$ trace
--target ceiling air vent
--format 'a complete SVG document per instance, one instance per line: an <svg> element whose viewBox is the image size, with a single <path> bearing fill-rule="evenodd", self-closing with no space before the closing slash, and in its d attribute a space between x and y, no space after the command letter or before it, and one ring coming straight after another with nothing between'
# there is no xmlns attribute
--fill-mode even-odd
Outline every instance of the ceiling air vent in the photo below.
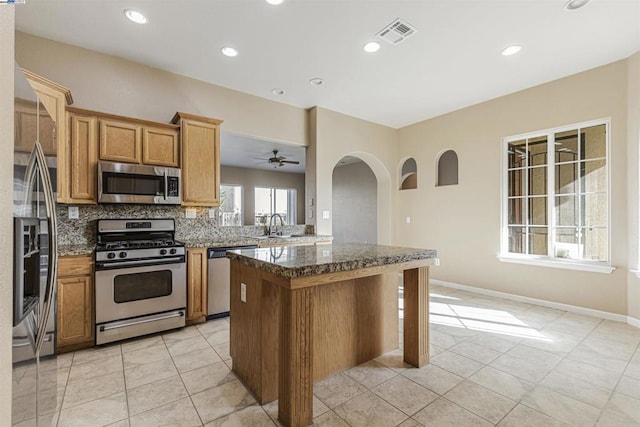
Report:
<svg viewBox="0 0 640 427"><path fill-rule="evenodd" d="M409 23L398 18L391 23L376 34L376 36L380 38L393 45L397 45L415 33L417 29Z"/></svg>

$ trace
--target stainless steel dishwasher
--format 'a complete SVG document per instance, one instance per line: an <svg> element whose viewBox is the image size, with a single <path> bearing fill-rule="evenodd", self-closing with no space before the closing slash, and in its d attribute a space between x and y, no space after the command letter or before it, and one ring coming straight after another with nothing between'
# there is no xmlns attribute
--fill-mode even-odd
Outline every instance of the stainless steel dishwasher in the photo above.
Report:
<svg viewBox="0 0 640 427"><path fill-rule="evenodd" d="M208 283L207 320L228 316L230 307L230 262L226 255L227 250L244 249L254 249L258 247L254 245L252 246L244 246L216 247L208 249Z"/></svg>

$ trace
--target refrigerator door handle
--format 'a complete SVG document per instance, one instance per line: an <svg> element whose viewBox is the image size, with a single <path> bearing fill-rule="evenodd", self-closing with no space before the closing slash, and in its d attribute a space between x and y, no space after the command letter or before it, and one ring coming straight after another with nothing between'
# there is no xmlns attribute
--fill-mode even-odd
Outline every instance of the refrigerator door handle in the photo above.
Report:
<svg viewBox="0 0 640 427"><path fill-rule="evenodd" d="M49 173L45 156L39 141L35 141L34 145L27 168L28 177L35 178L35 174L29 169L36 168L43 185L43 190L47 215L48 235L49 252L47 274L47 283L44 296L42 300L42 311L37 319L35 342L35 353L38 357L47 331L46 329L56 288L58 256L57 249L57 221L55 211L55 202L51 180Z"/></svg>

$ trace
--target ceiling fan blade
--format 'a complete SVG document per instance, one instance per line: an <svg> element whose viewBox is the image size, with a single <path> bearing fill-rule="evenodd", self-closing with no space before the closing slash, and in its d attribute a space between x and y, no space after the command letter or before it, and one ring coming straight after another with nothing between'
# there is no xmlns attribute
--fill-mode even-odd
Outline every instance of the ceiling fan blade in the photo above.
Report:
<svg viewBox="0 0 640 427"><path fill-rule="evenodd" d="M267 158L252 158L255 160L260 160L267 161L271 159Z"/></svg>
<svg viewBox="0 0 640 427"><path fill-rule="evenodd" d="M297 161L281 160L280 163L294 164L298 164L301 162Z"/></svg>

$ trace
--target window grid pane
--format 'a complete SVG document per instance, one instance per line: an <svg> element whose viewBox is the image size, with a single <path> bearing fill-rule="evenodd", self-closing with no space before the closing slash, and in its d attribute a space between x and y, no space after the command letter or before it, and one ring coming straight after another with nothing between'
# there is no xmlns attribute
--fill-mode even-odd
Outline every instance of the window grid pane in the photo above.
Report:
<svg viewBox="0 0 640 427"><path fill-rule="evenodd" d="M608 173L606 161L607 123L552 133L548 142L546 135L527 138L507 142L508 160L506 175L508 183L506 198L508 202L507 212L508 252L535 255L548 255L552 257L594 261L608 261ZM552 193L548 194L548 161L553 165ZM551 157L547 156L548 147L554 150ZM548 212L554 212L549 223Z"/></svg>

